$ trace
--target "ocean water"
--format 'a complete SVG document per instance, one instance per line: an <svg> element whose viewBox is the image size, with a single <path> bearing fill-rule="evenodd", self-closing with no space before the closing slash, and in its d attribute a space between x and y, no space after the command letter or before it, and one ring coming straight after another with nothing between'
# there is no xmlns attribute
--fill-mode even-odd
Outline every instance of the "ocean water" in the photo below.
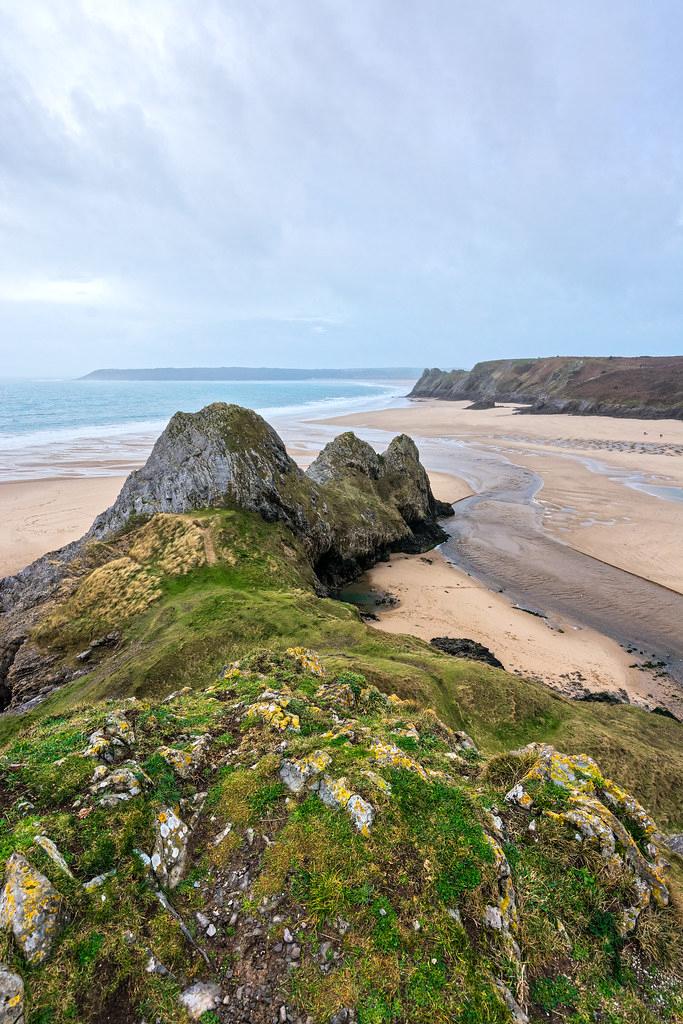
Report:
<svg viewBox="0 0 683 1024"><path fill-rule="evenodd" d="M290 419L319 418L385 405L405 394L409 387L400 383L332 380L282 381L125 381L0 379L0 480L18 480L57 476L118 475L146 458L151 445L175 411L193 412L214 401L232 402L255 409L278 426Z"/></svg>

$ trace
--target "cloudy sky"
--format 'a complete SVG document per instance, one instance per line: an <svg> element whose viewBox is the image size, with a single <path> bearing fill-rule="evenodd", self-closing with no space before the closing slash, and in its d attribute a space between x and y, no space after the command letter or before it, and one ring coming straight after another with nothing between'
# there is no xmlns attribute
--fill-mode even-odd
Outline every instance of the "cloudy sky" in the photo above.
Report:
<svg viewBox="0 0 683 1024"><path fill-rule="evenodd" d="M0 374L77 373L104 365L468 365L482 357L561 353L673 353L683 349L683 8L677 0L199 0L0 0Z"/></svg>

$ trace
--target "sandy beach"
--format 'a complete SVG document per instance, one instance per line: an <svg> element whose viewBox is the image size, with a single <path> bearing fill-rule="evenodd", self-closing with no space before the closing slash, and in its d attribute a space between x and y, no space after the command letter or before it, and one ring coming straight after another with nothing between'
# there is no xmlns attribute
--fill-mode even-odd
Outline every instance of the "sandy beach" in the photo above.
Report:
<svg viewBox="0 0 683 1024"><path fill-rule="evenodd" d="M94 518L114 501L126 477L101 477L49 479L0 483L0 518L2 525L0 536L0 577L13 574L38 557L82 536L90 526Z"/></svg>
<svg viewBox="0 0 683 1024"><path fill-rule="evenodd" d="M437 636L466 637L477 641L490 649L509 671L537 679L570 696L580 695L582 691L623 691L631 703L647 707L662 706L683 718L683 695L675 683L633 665L643 661L630 655L616 642L592 629L577 627L557 617L549 622L517 608L503 595L494 592L453 565L437 550L424 555L394 555L389 562L380 563L367 573L362 583L379 594L390 593L400 601L398 607L376 607L374 627L390 633L415 635L427 641Z"/></svg>
<svg viewBox="0 0 683 1024"><path fill-rule="evenodd" d="M336 418L328 422L347 429L362 427L404 432L426 438L455 438L504 455L509 461L539 474L543 485L536 498L544 511L544 528L575 549L683 593L683 501L668 501L626 485L623 480L638 477L660 485L680 488L683 499L683 421L652 421L557 415L517 415L512 406L473 412L460 402L417 401L407 408L384 410ZM452 464L457 467L457 454L452 455Z"/></svg>

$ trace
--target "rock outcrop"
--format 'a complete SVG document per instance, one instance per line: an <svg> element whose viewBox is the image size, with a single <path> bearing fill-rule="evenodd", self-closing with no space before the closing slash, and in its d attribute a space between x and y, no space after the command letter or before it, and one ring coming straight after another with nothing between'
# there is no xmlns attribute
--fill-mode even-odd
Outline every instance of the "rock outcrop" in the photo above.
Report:
<svg viewBox="0 0 683 1024"><path fill-rule="evenodd" d="M51 883L15 848L26 842L26 820L18 806L8 805L0 857L9 849L0 920L14 935L0 951L11 967L0 966L0 1024L22 1024L24 984L28 1011L91 1023L148 1019L150 1008L170 1024L209 1019L218 1024L326 1024L337 1022L465 1020L513 1024L546 1019L549 1006L563 1010L555 1019L676 1022L683 995L675 875L668 871L662 837L649 814L627 791L604 775L593 758L537 743L489 759L464 731L452 729L428 707L378 690L364 675L302 646L281 650L253 649L201 689L176 691L163 701L148 698L83 706L32 727L0 756L0 782L8 793L21 792L35 773L17 754L40 765L54 748L71 751L47 769L46 785L30 809L68 857L55 858L51 842L31 847L30 858L46 856ZM89 783L92 758L82 747L87 734L133 719L127 751L152 777L128 802L103 811ZM159 754L161 737L171 751L203 747L191 777ZM200 720L203 734L193 739L187 728ZM98 770L117 773L122 768L100 760ZM66 928L53 926L61 909Z"/></svg>
<svg viewBox="0 0 683 1024"><path fill-rule="evenodd" d="M68 663L35 639L42 621L82 589L105 596L115 577L130 593L140 592L140 607L159 596L163 580L171 571L189 571L211 559L211 543L200 523L181 525L176 517L202 510L239 508L285 526L297 540L311 569L316 573L320 589L341 586L390 550L422 551L445 538L437 518L453 514L452 507L435 500L415 444L403 434L393 440L384 454L377 454L371 446L347 432L328 444L305 474L293 461L277 433L254 411L217 402L193 414L177 413L158 439L145 466L129 475L115 503L98 517L83 539L40 559L16 575L0 581L0 710L27 708L79 674L84 674L124 646L118 620L112 615L102 633L85 635L86 643ZM95 742L114 747L104 735ZM154 526L164 516L165 527Z"/></svg>
<svg viewBox="0 0 683 1024"><path fill-rule="evenodd" d="M489 408L494 402L517 403L528 406L523 412L598 415L659 419L664 418L683 419L683 356L641 357L560 357L496 360L477 363L470 371L426 369L412 390L411 397L436 398L458 401L466 400L475 403L468 408Z"/></svg>
<svg viewBox="0 0 683 1024"><path fill-rule="evenodd" d="M487 647L473 640L466 638L437 637L430 639L430 644L437 649L452 656L476 661L480 661L493 667L503 669L503 664Z"/></svg>

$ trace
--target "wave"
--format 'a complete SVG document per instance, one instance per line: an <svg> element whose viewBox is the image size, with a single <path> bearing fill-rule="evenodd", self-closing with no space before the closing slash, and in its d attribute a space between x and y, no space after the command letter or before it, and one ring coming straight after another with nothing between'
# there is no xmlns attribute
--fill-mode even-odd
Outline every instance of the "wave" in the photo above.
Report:
<svg viewBox="0 0 683 1024"><path fill-rule="evenodd" d="M124 420L107 424L81 424L69 427L55 427L11 434L0 434L0 481L77 476L119 475L127 472L145 460L154 442L166 425L170 416L150 419ZM361 383L367 393L354 396L334 396L278 406L262 406L255 409L264 417L291 428L295 421L323 419L336 415L391 406L403 399L405 388L376 382L354 382L354 386Z"/></svg>

